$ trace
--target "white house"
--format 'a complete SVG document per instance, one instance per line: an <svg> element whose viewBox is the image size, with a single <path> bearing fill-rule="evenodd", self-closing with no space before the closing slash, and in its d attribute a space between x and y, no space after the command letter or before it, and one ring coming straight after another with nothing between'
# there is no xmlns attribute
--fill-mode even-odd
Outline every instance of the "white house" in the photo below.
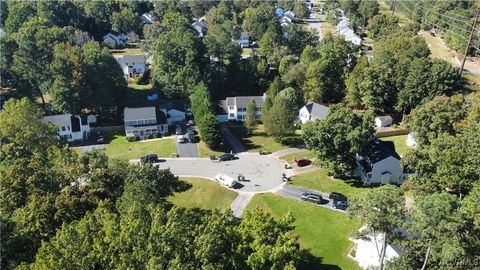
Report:
<svg viewBox="0 0 480 270"><path fill-rule="evenodd" d="M266 98L266 92L263 96L246 96L228 97L220 102L220 106L223 108L223 113L217 114L217 118L220 122L224 122L230 120L235 120L244 121L246 114L247 106L250 101L254 100L256 105L256 115L259 119L261 115L261 109Z"/></svg>
<svg viewBox="0 0 480 270"><path fill-rule="evenodd" d="M152 15L148 13L145 13L141 15L141 19L143 24L153 24L153 20Z"/></svg>
<svg viewBox="0 0 480 270"><path fill-rule="evenodd" d="M187 115L190 111L191 112L189 103L188 99L177 99L175 100L163 99L158 101L160 109L166 112L167 118L167 124L169 125L173 125L181 122L185 120Z"/></svg>
<svg viewBox="0 0 480 270"><path fill-rule="evenodd" d="M198 35L198 37L202 37L206 36L206 35L208 31L207 24L205 18L205 16L204 16L200 18L193 23L192 22L192 27L197 31Z"/></svg>
<svg viewBox="0 0 480 270"><path fill-rule="evenodd" d="M245 48L250 46L249 37L248 33L246 32L242 32L240 35L239 39L236 40L236 42L241 48Z"/></svg>
<svg viewBox="0 0 480 270"><path fill-rule="evenodd" d="M125 34L121 34L113 30L110 31L110 32L103 36L103 42L110 48L117 48L124 47L127 41L127 37Z"/></svg>
<svg viewBox="0 0 480 270"><path fill-rule="evenodd" d="M355 170L355 175L361 179L365 186L371 185L388 184L402 184L406 177L404 169L400 164L401 157L395 152L394 144L391 141L387 142L381 141L375 137L370 144L366 155L362 156L358 155L356 157L357 168Z"/></svg>
<svg viewBox="0 0 480 270"><path fill-rule="evenodd" d="M279 19L279 21L282 27L283 26L289 25L295 23L296 19L295 20L295 15L293 11L286 11L288 12L284 12L282 16Z"/></svg>
<svg viewBox="0 0 480 270"><path fill-rule="evenodd" d="M385 116L379 116L375 117L375 125L377 128L382 127L386 127L390 126L393 122L393 118L391 116L387 115Z"/></svg>
<svg viewBox="0 0 480 270"><path fill-rule="evenodd" d="M114 55L115 59L122 69L125 76L126 77L133 77L137 75L143 74L146 70L146 55L144 54L136 54L132 55Z"/></svg>
<svg viewBox="0 0 480 270"><path fill-rule="evenodd" d="M328 114L329 110L329 108L323 105L312 102L309 102L299 110L299 114L298 117L302 124L306 122L319 119L320 120L325 119Z"/></svg>
<svg viewBox="0 0 480 270"><path fill-rule="evenodd" d="M343 16L340 20L336 27L336 33L339 35L343 36L345 40L359 46L360 45L361 45L362 40L354 31L351 27L350 23L348 18Z"/></svg>
<svg viewBox="0 0 480 270"><path fill-rule="evenodd" d="M43 119L46 122L52 123L58 127L58 136L67 140L68 142L81 141L87 140L90 134L90 123L96 122L96 118L92 117L83 116L68 114L62 114L58 115L45 116Z"/></svg>
<svg viewBox="0 0 480 270"><path fill-rule="evenodd" d="M161 110L156 111L156 107L152 106L150 107L128 108L129 107L124 108L124 121L126 136L137 136L143 139L146 136L152 134L159 134L166 135L168 131L167 119L165 111Z"/></svg>
<svg viewBox="0 0 480 270"><path fill-rule="evenodd" d="M407 135L406 144L407 146L411 147L415 147L419 144L418 143L416 139L417 135L418 137L418 133L416 132L411 132Z"/></svg>
<svg viewBox="0 0 480 270"><path fill-rule="evenodd" d="M381 251L383 247L384 234L379 234L375 235L372 233L370 233L356 239L351 239L354 243L354 248L355 252L351 253L351 257L358 262L359 266L363 269L377 269L380 265L380 260L379 251ZM387 244L385 252L384 264L400 256L403 252L403 250L397 246L393 244ZM368 226L364 226L358 230L361 232L365 232L367 227Z"/></svg>

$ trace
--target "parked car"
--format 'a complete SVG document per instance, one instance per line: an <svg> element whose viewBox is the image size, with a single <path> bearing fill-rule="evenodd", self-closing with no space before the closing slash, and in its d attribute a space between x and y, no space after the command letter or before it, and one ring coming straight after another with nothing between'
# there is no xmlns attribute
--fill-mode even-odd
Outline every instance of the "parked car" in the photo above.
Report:
<svg viewBox="0 0 480 270"><path fill-rule="evenodd" d="M96 141L98 143L103 143L101 144L105 143L105 140L103 136L99 136Z"/></svg>
<svg viewBox="0 0 480 270"><path fill-rule="evenodd" d="M195 132L189 131L186 136L189 142L194 143L195 143L196 139L196 137L194 133Z"/></svg>
<svg viewBox="0 0 480 270"><path fill-rule="evenodd" d="M316 194L312 193L304 193L301 195L301 199L304 201L312 202L313 203L320 204L322 203L322 199L321 195Z"/></svg>
<svg viewBox="0 0 480 270"><path fill-rule="evenodd" d="M181 127L177 125L175 134L178 135L182 135L183 133L182 128Z"/></svg>
<svg viewBox="0 0 480 270"><path fill-rule="evenodd" d="M220 161L226 161L233 160L235 159L235 155L228 153L224 153L226 154L221 155L219 158Z"/></svg>
<svg viewBox="0 0 480 270"><path fill-rule="evenodd" d="M346 210L348 207L348 202L346 201L334 201L333 203L333 207L336 209Z"/></svg>
<svg viewBox="0 0 480 270"><path fill-rule="evenodd" d="M215 178L219 183L223 185L231 188L235 186L237 183L237 181L231 177L228 176L223 174L217 174L215 177Z"/></svg>
<svg viewBox="0 0 480 270"><path fill-rule="evenodd" d="M311 162L308 158L304 157L303 158L299 158L294 160L294 162L298 167L302 167L307 166L311 164Z"/></svg>
<svg viewBox="0 0 480 270"><path fill-rule="evenodd" d="M155 154L149 154L140 158L141 163L153 163L157 161L158 160L158 156Z"/></svg>
<svg viewBox="0 0 480 270"><path fill-rule="evenodd" d="M177 142L180 143L184 143L188 142L188 139L186 137L182 136L177 136Z"/></svg>
<svg viewBox="0 0 480 270"><path fill-rule="evenodd" d="M347 197L344 195L336 192L332 192L331 194L330 192L329 198L330 200L335 201L347 201Z"/></svg>

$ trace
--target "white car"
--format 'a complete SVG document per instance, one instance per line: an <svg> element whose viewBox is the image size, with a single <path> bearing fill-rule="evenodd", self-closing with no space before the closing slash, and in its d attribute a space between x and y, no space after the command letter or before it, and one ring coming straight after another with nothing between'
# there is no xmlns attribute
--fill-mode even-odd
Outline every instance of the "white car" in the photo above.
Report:
<svg viewBox="0 0 480 270"><path fill-rule="evenodd" d="M177 142L180 143L184 143L188 142L188 139L183 136L177 136Z"/></svg>
<svg viewBox="0 0 480 270"><path fill-rule="evenodd" d="M217 174L215 177L216 180L221 184L230 188L231 188L237 184L237 181L231 177L228 176L223 174Z"/></svg>

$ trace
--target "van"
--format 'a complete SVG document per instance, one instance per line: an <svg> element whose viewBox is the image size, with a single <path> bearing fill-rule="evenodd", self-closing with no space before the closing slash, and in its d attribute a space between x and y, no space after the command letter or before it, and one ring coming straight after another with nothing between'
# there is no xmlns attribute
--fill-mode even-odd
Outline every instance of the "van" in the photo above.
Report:
<svg viewBox="0 0 480 270"><path fill-rule="evenodd" d="M217 174L215 177L216 180L221 184L230 188L231 188L237 184L237 181L231 177L228 176L223 174Z"/></svg>

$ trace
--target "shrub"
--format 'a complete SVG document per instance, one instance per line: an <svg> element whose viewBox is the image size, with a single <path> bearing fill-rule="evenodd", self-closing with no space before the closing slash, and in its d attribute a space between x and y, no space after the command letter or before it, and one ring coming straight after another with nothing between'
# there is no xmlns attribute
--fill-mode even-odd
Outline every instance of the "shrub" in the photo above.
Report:
<svg viewBox="0 0 480 270"><path fill-rule="evenodd" d="M130 142L139 141L140 139L140 137L138 136L127 136L126 139L129 143Z"/></svg>
<svg viewBox="0 0 480 270"><path fill-rule="evenodd" d="M284 145L290 146L294 146L303 145L304 143L304 141L300 138L302 137L296 136L287 136L278 139L278 142Z"/></svg>

